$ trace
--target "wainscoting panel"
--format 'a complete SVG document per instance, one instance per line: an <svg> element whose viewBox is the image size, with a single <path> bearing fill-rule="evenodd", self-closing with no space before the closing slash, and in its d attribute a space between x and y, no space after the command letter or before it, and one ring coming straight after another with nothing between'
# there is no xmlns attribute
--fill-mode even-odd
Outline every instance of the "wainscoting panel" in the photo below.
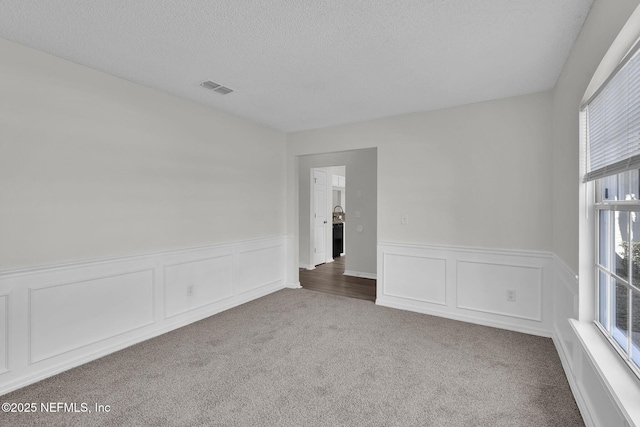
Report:
<svg viewBox="0 0 640 427"><path fill-rule="evenodd" d="M631 372L593 323L589 321L577 321L578 310L579 285L577 276L558 257L554 257L554 270L553 307L554 311L553 340L569 383L586 425L590 427L609 426L620 426L624 427L640 425L640 381Z"/></svg>
<svg viewBox="0 0 640 427"><path fill-rule="evenodd" d="M379 243L378 248L378 275L376 304L528 333L550 337L553 313L551 297L552 257L550 253L423 245L391 243ZM508 292L515 295L515 301L508 301Z"/></svg>
<svg viewBox="0 0 640 427"><path fill-rule="evenodd" d="M94 343L153 323L153 270L145 270L77 282L30 289L30 364Z"/></svg>
<svg viewBox="0 0 640 427"><path fill-rule="evenodd" d="M0 272L0 390L0 395L153 337L281 289L285 287L284 237L277 237L157 253L20 270Z"/></svg>
<svg viewBox="0 0 640 427"><path fill-rule="evenodd" d="M607 389L602 386L602 380L590 364L588 359L583 359L580 363L580 376L579 383L582 390L582 397L585 402L585 406L589 411L589 415L595 426L623 425L623 419L612 398Z"/></svg>
<svg viewBox="0 0 640 427"><path fill-rule="evenodd" d="M233 296L233 285L232 281L233 261L232 254L176 264L164 267L165 316L169 317L184 313L190 310L222 300Z"/></svg>
<svg viewBox="0 0 640 427"><path fill-rule="evenodd" d="M259 248L242 248L239 257L239 274L240 274L237 291L238 293L242 293L254 290L263 286L269 285L283 279L284 251L283 245L277 246L270 246Z"/></svg>
<svg viewBox="0 0 640 427"><path fill-rule="evenodd" d="M541 316L542 273L541 268L477 262L457 261L457 307L465 309L538 321L542 321ZM514 296L513 302L507 299L508 292L512 292Z"/></svg>
<svg viewBox="0 0 640 427"><path fill-rule="evenodd" d="M417 301L446 305L446 260L442 259L423 257L392 254L385 254L383 260L385 274L383 293L388 296L405 298Z"/></svg>

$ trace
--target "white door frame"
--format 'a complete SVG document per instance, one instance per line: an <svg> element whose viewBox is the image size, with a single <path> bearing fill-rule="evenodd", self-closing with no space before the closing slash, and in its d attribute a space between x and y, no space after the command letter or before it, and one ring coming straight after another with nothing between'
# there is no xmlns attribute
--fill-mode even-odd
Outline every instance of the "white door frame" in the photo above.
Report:
<svg viewBox="0 0 640 427"><path fill-rule="evenodd" d="M310 192L310 257L312 270L318 265L326 262L328 246L327 235L328 222L327 211L327 200L328 176L329 174L321 168L311 168L310 173L310 183L311 185ZM316 172L324 174L324 210L321 217L316 218L316 178L315 176ZM317 259L318 254L315 249L319 246L316 240L316 230L318 221L324 221L323 232L319 233L324 241L321 247L324 249L321 256L321 259Z"/></svg>

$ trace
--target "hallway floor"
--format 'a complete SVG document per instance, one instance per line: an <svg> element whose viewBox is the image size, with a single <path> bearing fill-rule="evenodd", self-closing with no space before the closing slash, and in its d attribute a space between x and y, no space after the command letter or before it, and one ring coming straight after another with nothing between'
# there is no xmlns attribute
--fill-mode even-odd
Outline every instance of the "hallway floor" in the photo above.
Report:
<svg viewBox="0 0 640 427"><path fill-rule="evenodd" d="M299 269L299 278L301 286L306 289L366 300L375 301L376 295L376 280L343 275L345 269L346 255L336 259L331 263L327 263L319 265L313 270Z"/></svg>

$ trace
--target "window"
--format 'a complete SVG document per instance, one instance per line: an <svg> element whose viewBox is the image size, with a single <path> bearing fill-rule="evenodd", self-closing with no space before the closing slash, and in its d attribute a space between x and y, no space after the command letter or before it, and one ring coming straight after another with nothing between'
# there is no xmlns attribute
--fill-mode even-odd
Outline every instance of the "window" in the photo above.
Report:
<svg viewBox="0 0 640 427"><path fill-rule="evenodd" d="M596 184L597 235L596 272L597 287L596 322L630 366L640 377L640 201L637 197L640 193L640 171L634 170L599 179Z"/></svg>
<svg viewBox="0 0 640 427"><path fill-rule="evenodd" d="M596 324L635 373L640 377L640 58L640 44L637 44L605 82L583 106L581 111L586 139L586 170L584 182L594 181L595 193L596 256L595 261Z"/></svg>

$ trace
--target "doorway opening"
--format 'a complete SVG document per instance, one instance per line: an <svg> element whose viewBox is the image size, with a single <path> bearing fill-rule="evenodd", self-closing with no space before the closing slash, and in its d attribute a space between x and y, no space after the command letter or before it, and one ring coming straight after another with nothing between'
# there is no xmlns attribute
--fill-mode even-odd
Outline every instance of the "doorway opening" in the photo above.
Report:
<svg viewBox="0 0 640 427"><path fill-rule="evenodd" d="M298 156L299 202L298 206L299 230L299 283L303 288L373 301L376 297L377 201L377 150L373 148L343 152Z"/></svg>

